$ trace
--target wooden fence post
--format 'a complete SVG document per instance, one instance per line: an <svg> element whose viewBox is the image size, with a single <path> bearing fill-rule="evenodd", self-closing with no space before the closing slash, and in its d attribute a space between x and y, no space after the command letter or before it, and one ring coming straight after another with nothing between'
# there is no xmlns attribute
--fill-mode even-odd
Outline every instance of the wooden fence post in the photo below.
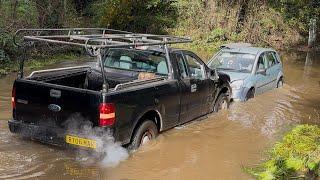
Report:
<svg viewBox="0 0 320 180"><path fill-rule="evenodd" d="M309 48L313 48L315 46L316 36L316 19L311 19L310 22L309 27L310 25L309 29L309 33L308 46Z"/></svg>

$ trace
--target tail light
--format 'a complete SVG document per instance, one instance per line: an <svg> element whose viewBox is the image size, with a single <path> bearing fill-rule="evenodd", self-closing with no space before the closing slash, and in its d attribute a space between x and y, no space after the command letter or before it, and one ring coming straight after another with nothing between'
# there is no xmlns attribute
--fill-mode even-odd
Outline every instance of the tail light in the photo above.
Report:
<svg viewBox="0 0 320 180"><path fill-rule="evenodd" d="M16 107L16 89L17 88L13 87L12 92L12 96L11 100L12 104L12 108L15 109Z"/></svg>
<svg viewBox="0 0 320 180"><path fill-rule="evenodd" d="M112 103L101 103L99 107L100 114L99 125L101 127L112 126L115 122L115 105Z"/></svg>

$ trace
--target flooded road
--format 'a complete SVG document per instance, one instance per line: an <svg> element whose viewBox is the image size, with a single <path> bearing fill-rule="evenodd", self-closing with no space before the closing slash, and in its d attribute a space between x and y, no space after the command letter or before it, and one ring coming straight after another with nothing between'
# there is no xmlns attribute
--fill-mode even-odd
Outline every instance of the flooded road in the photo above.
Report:
<svg viewBox="0 0 320 180"><path fill-rule="evenodd" d="M16 75L10 75L0 80L0 179L27 179L31 178L44 179L250 179L248 175L243 172L242 167L253 166L262 161L266 156L266 150L277 140L282 137L283 133L297 123L304 123L319 124L320 120L320 54L292 53L281 54L284 63L285 79L285 84L283 88L271 91L257 97L245 103L233 103L228 111L213 114L198 121L173 129L161 134L157 140L149 145L130 155L128 159L122 162L117 167L105 167L98 163L89 165L85 162L91 158L81 156L76 152L34 142L10 133L7 126L7 121L11 116L11 87ZM65 63L58 66L65 66L71 64Z"/></svg>

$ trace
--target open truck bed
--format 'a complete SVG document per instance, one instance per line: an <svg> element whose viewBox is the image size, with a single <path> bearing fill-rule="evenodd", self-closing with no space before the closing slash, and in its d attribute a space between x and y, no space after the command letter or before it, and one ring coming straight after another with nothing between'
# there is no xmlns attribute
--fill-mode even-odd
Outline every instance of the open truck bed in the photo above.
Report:
<svg viewBox="0 0 320 180"><path fill-rule="evenodd" d="M33 72L28 77L15 80L13 91L15 100L13 119L9 123L11 132L19 133L51 144L65 144L63 139L67 134L79 133L82 125L89 124L95 127L99 126L100 106L102 102L102 82L98 82L99 85L90 85L96 89L89 89L87 84L91 84L98 83L93 79L88 80L87 75L91 73L92 69L86 66L81 67L65 68ZM143 88L143 91L150 93L144 93L146 98L153 99L154 84L166 80L163 78L141 81L137 80L124 83L125 84L117 83L118 86L113 86L106 95L109 103L127 103L140 104L136 98L140 91L135 90ZM122 104L123 107L116 106L117 114L121 115L129 121L130 117L124 117L127 110L126 106L131 106L128 104ZM127 129L121 132L129 132ZM124 137L128 137L128 135L121 135ZM121 141L126 142L127 140L122 139ZM120 141L121 137L116 138ZM115 136L120 134L112 134Z"/></svg>

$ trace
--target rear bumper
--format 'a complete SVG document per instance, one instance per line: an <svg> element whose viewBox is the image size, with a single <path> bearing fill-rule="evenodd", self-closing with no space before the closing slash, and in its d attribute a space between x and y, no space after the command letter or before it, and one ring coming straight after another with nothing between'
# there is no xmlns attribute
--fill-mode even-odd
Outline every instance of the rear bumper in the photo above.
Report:
<svg viewBox="0 0 320 180"><path fill-rule="evenodd" d="M9 120L8 123L9 128L10 132L22 135L24 137L26 137L39 141L43 143L49 144L57 146L65 147L72 146L65 142L65 139L66 131L62 129L49 127L39 126L31 124L24 123L20 121L14 120Z"/></svg>

